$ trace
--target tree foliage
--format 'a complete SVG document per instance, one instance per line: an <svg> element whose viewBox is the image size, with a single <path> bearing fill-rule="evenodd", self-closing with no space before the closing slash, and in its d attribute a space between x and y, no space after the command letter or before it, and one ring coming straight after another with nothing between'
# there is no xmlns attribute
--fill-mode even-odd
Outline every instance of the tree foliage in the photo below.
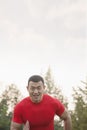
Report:
<svg viewBox="0 0 87 130"><path fill-rule="evenodd" d="M20 92L14 84L12 84L8 86L2 94L0 98L1 99L0 102L0 130L9 130L10 123L12 114L12 111L14 106L22 97L21 93Z"/></svg>
<svg viewBox="0 0 87 130"><path fill-rule="evenodd" d="M74 92L73 96L75 107L74 111L72 113L72 118L73 130L86 130L87 128L87 83L86 82L82 82L84 85L80 87L77 88L79 89L73 89Z"/></svg>
<svg viewBox="0 0 87 130"><path fill-rule="evenodd" d="M64 97L60 88L61 87L58 87L54 81L53 76L52 78L52 73L50 67L49 67L45 75L45 79L46 87L45 92L50 95L58 99L67 107L68 103L67 104L67 99Z"/></svg>

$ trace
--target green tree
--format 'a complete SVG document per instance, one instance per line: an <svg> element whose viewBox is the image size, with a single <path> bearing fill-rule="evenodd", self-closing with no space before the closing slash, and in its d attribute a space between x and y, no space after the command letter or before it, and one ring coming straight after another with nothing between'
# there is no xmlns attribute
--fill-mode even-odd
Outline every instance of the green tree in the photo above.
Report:
<svg viewBox="0 0 87 130"><path fill-rule="evenodd" d="M82 83L85 85L81 85L83 86L76 88L78 89L73 89L74 94L73 95L74 102L75 106L74 111L72 111L71 115L72 113L72 120L73 130L86 130L87 128L87 83L82 81Z"/></svg>
<svg viewBox="0 0 87 130"><path fill-rule="evenodd" d="M60 88L56 85L52 76L52 73L50 67L49 67L45 75L45 79L44 77L46 85L45 93L46 93L58 99L67 107L68 104L66 99L64 97ZM55 130L62 130L63 129L61 125L61 121L56 115L54 121Z"/></svg>
<svg viewBox="0 0 87 130"><path fill-rule="evenodd" d="M53 76L52 78L52 73L50 67L49 67L45 75L45 79L46 87L45 92L50 95L58 99L67 107L68 107L68 103L66 98L64 97L60 88L61 87L58 87L54 81Z"/></svg>
<svg viewBox="0 0 87 130"><path fill-rule="evenodd" d="M10 123L12 115L12 111L14 106L22 97L21 93L20 92L17 88L16 85L12 84L8 86L2 94L0 98L1 99L0 102L0 130L9 130Z"/></svg>
<svg viewBox="0 0 87 130"><path fill-rule="evenodd" d="M0 130L3 129L4 129L8 127L8 122L6 121L10 120L8 118L7 112L8 108L7 101L4 99L2 99L0 103ZM3 127L4 125L4 128Z"/></svg>

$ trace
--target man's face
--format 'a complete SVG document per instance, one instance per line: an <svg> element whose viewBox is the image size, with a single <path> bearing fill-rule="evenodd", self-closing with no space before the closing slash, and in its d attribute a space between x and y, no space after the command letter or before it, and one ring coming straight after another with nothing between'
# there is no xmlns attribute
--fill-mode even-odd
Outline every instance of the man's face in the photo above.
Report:
<svg viewBox="0 0 87 130"><path fill-rule="evenodd" d="M27 87L30 97L31 101L35 103L39 103L42 99L43 98L43 94L45 87L42 81L36 82L30 81L28 87Z"/></svg>

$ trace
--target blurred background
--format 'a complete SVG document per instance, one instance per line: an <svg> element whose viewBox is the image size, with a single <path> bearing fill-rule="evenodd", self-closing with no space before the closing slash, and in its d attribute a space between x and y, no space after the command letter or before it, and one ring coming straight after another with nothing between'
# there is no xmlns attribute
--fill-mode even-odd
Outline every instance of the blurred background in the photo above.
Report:
<svg viewBox="0 0 87 130"><path fill-rule="evenodd" d="M74 87L78 93L78 87L83 90L87 87L87 1L85 0L28 0L0 0L0 95L2 100L5 90L9 90L9 86L11 87L16 86L21 93L23 97L27 96L28 94L26 90L27 82L29 77L34 74L41 74L47 80L46 76L52 80L53 86L55 83L56 89L61 89L62 95L67 101L69 105L68 105L71 111L75 105L73 99L72 95L76 92L73 90ZM80 130L86 130L87 125L83 128ZM78 95L82 95L83 100L83 94L75 94ZM48 80L46 83L50 82ZM55 96L55 90L54 93ZM86 95L87 98L87 92ZM11 97L11 92L10 95ZM1 122L0 125L1 127Z"/></svg>

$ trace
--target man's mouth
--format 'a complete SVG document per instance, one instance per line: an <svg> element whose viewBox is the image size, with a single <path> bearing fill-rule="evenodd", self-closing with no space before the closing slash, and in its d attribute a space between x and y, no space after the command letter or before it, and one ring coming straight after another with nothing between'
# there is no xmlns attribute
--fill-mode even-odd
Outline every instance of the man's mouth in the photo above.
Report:
<svg viewBox="0 0 87 130"><path fill-rule="evenodd" d="M33 95L34 98L38 98L40 96L38 95Z"/></svg>

